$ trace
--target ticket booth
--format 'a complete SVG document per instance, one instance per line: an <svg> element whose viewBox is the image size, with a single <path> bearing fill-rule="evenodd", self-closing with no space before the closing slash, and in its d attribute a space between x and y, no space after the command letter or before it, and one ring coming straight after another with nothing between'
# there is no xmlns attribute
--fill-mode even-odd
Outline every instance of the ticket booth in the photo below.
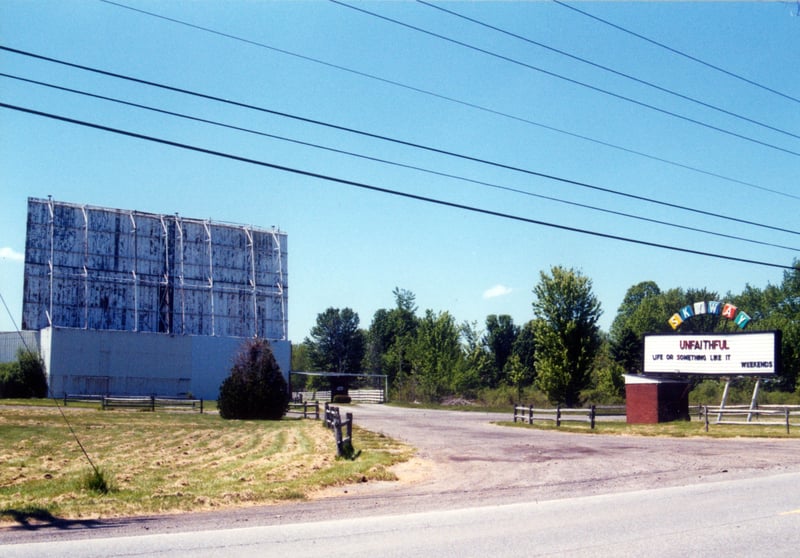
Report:
<svg viewBox="0 0 800 558"><path fill-rule="evenodd" d="M690 390L690 384L687 380L639 375L625 375L626 389L626 408L627 422L633 424L652 424L680 420L689 420L688 394Z"/></svg>

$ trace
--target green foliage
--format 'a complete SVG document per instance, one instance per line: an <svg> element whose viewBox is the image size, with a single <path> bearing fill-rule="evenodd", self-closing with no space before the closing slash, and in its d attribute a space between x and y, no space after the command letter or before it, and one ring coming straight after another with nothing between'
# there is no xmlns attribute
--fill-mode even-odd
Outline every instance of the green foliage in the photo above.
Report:
<svg viewBox="0 0 800 558"><path fill-rule="evenodd" d="M534 320L529 321L521 328L513 346L513 355L517 357L521 366L525 369L523 387L534 383L536 373L535 364L535 349Z"/></svg>
<svg viewBox="0 0 800 558"><path fill-rule="evenodd" d="M429 309L424 317L420 320L416 337L412 352L412 369L417 383L417 395L427 401L434 401L451 391L455 374L463 362L463 355L460 343L460 331L453 317L447 312L436 314Z"/></svg>
<svg viewBox="0 0 800 558"><path fill-rule="evenodd" d="M502 315L498 316L493 314L486 317L486 335L484 336L483 343L491 353L494 361L494 374L488 380L489 387L496 387L501 382L505 380L505 370L506 364L512 353L515 342L519 334L519 327L513 324L513 319L508 315Z"/></svg>
<svg viewBox="0 0 800 558"><path fill-rule="evenodd" d="M780 286L769 285L762 290L748 285L741 295L731 297L732 301L754 319L748 326L748 330L778 330L782 331L781 356L782 370L774 387L782 391L788 392L800 390L800 261L795 261L793 270L784 272L783 280Z"/></svg>
<svg viewBox="0 0 800 558"><path fill-rule="evenodd" d="M254 339L245 342L233 365L230 376L222 383L217 404L221 418L229 419L246 419L279 420L287 413L289 400L288 387L278 364L267 341L262 339Z"/></svg>
<svg viewBox="0 0 800 558"><path fill-rule="evenodd" d="M537 376L537 386L547 395L551 402L575 406L580 404L580 392L590 384L593 363L601 344L600 332L597 323L602 312L599 302L593 293L591 281L579 272L557 266L552 268L550 274L540 273L540 281L534 289L536 297L533 307L536 318L533 327L536 349L535 357Z"/></svg>
<svg viewBox="0 0 800 558"><path fill-rule="evenodd" d="M93 492L104 495L107 494L115 489L109 475L102 469L93 467L90 471L86 472L81 479L80 484L81 488Z"/></svg>
<svg viewBox="0 0 800 558"><path fill-rule="evenodd" d="M47 396L48 389L43 360L37 353L21 349L17 354L17 362L0 364L0 398L43 398Z"/></svg>
<svg viewBox="0 0 800 558"><path fill-rule="evenodd" d="M525 405L532 405L540 407L546 407L550 405L547 396L534 386L523 387L521 391L515 387L508 385L504 385L494 389L485 388L478 391L476 401L478 404L487 408L498 409L507 409L512 405L520 404Z"/></svg>
<svg viewBox="0 0 800 558"><path fill-rule="evenodd" d="M313 369L330 372L349 373L359 372L365 355L366 343L365 333L359 329L359 315L349 308L337 309L332 307L317 316L316 324L311 330L311 337L305 339L304 344L307 350L307 355Z"/></svg>
<svg viewBox="0 0 800 558"><path fill-rule="evenodd" d="M395 386L396 380L399 376L408 377L411 373L410 351L413 345L419 320L416 315L415 295L408 290L397 288L393 290L396 306L392 310L380 309L375 312L367 337L366 367L371 373L387 375L390 385Z"/></svg>

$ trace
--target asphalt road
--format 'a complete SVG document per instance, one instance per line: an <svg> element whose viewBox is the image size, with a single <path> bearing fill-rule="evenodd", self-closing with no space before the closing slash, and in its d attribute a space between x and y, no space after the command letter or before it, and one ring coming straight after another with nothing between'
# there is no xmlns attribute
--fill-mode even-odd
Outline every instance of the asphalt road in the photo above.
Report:
<svg viewBox="0 0 800 558"><path fill-rule="evenodd" d="M436 553L461 556L484 555L475 550L496 544L494 554L511 555L511 549L526 546L523 555L561 548L571 555L582 555L582 540L590 550L604 545L643 544L647 555L687 555L695 552L671 552L659 543L647 542L651 532L661 533L676 545L682 531L693 538L703 532L707 545L730 541L725 555L760 555L746 550L748 541L779 556L785 540L798 544L797 511L800 506L800 439L744 439L668 438L575 434L498 426L494 421L510 419L510 414L460 413L363 405L352 408L356 425L406 441L419 449L416 459L397 468L398 482L366 483L330 489L310 501L208 513L87 521L62 521L0 529L0 557L47 550L47 555L90 556L95 544L108 544L95 555L138 555L137 544L150 545L148 554L201 552L205 544L217 556L271 554L274 547L282 554L304 543L318 550L337 550L347 540L361 540L362 547L350 549L346 554L362 555L360 548L380 548L379 556L407 556ZM613 546L612 555L642 554L633 546ZM434 531L444 537L438 543Z"/></svg>
<svg viewBox="0 0 800 558"><path fill-rule="evenodd" d="M423 512L256 527L53 542L35 542L1 547L4 558L63 557L119 557L158 556L162 558L240 556L295 556L321 554L354 557L408 557L429 556L461 558L495 556L637 556L660 557L689 556L749 556L795 557L800 546L800 474L795 473L722 482L546 501Z"/></svg>

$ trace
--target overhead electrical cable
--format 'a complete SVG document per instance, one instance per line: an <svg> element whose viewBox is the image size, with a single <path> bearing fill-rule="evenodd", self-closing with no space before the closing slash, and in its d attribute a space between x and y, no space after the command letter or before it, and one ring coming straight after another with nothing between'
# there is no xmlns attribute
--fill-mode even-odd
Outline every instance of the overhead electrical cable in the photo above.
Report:
<svg viewBox="0 0 800 558"><path fill-rule="evenodd" d="M474 179L467 177L418 166L366 155L350 151L287 137L168 110L98 94L0 72L0 77L6 78L79 95L192 121L243 132L259 136L371 161L470 183L491 188L590 210L684 230L766 246L800 252L799 248L693 227L610 209L539 194L525 190Z"/></svg>
<svg viewBox="0 0 800 558"><path fill-rule="evenodd" d="M666 50L672 53L685 58L736 79L794 102L800 103L800 99L767 86L726 69L708 62L692 55L638 33L582 10L571 5L557 0L553 0L555 4L571 10L611 27L642 40Z"/></svg>
<svg viewBox="0 0 800 558"><path fill-rule="evenodd" d="M733 137L771 149L795 156L800 156L800 152L764 141L665 109L635 99L582 81L565 76L502 54L485 49L408 23L337 0L328 1L375 18L383 20L482 54L502 60L587 89L684 121Z"/></svg>
<svg viewBox="0 0 800 558"><path fill-rule="evenodd" d="M61 417L64 421L82 453L97 476L101 476L101 472L92 460L77 434L66 416L57 399L48 385L47 391L50 397L54 402L59 411ZM38 352L30 348L16 322L1 292L0 294L0 300L16 332L19 336L22 344L27 352L33 354L38 354Z"/></svg>
<svg viewBox="0 0 800 558"><path fill-rule="evenodd" d="M138 78L65 61L1 45L0 50L6 51L87 71L132 82L235 106L333 129L431 152L464 160L508 170L623 197L702 215L777 231L799 235L800 231L793 230L734 217L716 212L712 212L637 195L532 170L412 142L322 121L254 105Z"/></svg>
<svg viewBox="0 0 800 558"><path fill-rule="evenodd" d="M1 102L0 107L11 110L98 130L156 143L186 150L263 167L329 182L333 182L362 189L485 215L553 228L566 231L655 248L737 262L789 270L795 270L793 266L749 259L646 241L638 239L567 226L449 201L373 185L250 158L156 137L45 112Z"/></svg>
<svg viewBox="0 0 800 558"><path fill-rule="evenodd" d="M474 103L445 95L397 81L312 57L214 29L109 0L100 0L101 2L141 14L226 38L295 58L383 83L477 110L565 135L669 165L751 188L781 196L800 200L800 196L760 185L654 155L595 138L562 129L526 118L504 112Z"/></svg>
<svg viewBox="0 0 800 558"><path fill-rule="evenodd" d="M594 67L640 84L707 108L746 122L795 138L800 140L800 135L754 119L706 102L634 76L570 53L518 34L435 4L422 0L416 0L418 3L506 35Z"/></svg>

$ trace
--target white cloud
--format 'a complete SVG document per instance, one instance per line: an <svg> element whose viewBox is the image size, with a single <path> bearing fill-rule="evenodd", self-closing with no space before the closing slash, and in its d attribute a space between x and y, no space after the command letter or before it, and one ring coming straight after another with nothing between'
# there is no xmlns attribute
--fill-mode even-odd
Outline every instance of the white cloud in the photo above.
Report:
<svg viewBox="0 0 800 558"><path fill-rule="evenodd" d="M512 292L511 288L501 284L498 284L484 291L483 296L484 299L488 299L495 298L508 295Z"/></svg>
<svg viewBox="0 0 800 558"><path fill-rule="evenodd" d="M7 259L13 261L20 262L24 261L24 254L20 253L9 247L0 247L0 259Z"/></svg>

